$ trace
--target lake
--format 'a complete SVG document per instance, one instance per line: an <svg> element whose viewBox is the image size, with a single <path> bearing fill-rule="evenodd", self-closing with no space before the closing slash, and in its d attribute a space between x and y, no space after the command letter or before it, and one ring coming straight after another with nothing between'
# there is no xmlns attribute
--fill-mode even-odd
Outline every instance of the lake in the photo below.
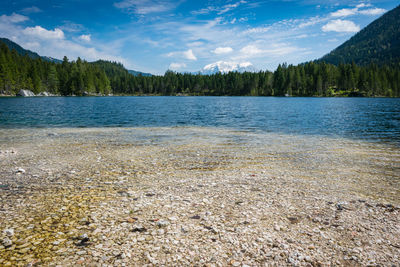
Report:
<svg viewBox="0 0 400 267"><path fill-rule="evenodd" d="M173 97L148 96L144 97L70 97L0 98L0 128L12 128L95 127L176 127L190 126L203 127L219 127L242 131L280 133L300 135L318 135L332 137L339 137L400 144L400 99L392 98L307 98L285 97Z"/></svg>
<svg viewBox="0 0 400 267"><path fill-rule="evenodd" d="M220 261L224 267L232 264L226 255L237 255L255 260L250 265L272 262L280 267L288 264L287 253L309 253L310 258L327 259L339 265L368 265L371 259L384 266L399 262L399 250L392 248L399 243L400 204L400 99L367 98L209 97L37 97L31 98L0 98L0 219L0 233L12 228L14 233L12 241L18 244L9 248L0 245L1 258L13 265L31 263L33 256L46 265L56 262L62 266L77 265L76 262L117 265L115 253L134 253L135 258L125 257L128 265L145 265L150 251L159 266L176 263L175 254L190 255L208 255L203 264ZM357 252L358 262L342 260L351 255L358 246L363 246ZM283 253L272 248L276 242L286 242L278 246L290 252ZM82 246L81 233L87 233L89 241ZM180 266L188 266L190 262L176 262ZM277 256L266 256L271 251Z"/></svg>

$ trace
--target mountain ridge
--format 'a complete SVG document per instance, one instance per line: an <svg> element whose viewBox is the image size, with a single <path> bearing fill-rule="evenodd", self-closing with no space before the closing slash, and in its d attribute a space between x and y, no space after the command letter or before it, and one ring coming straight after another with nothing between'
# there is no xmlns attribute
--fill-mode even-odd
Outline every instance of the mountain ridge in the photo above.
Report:
<svg viewBox="0 0 400 267"><path fill-rule="evenodd" d="M343 63L351 63L353 62L358 65L367 65L373 63L380 65L384 65L399 64L400 60L400 5L399 5L372 22L348 40L321 58L317 60L336 65Z"/></svg>
<svg viewBox="0 0 400 267"><path fill-rule="evenodd" d="M41 58L42 59L49 62L60 63L62 63L62 60L47 56L42 56L37 53L30 50L24 48L18 44L6 38L1 38L0 36L0 42L2 42L7 45L7 47L11 50L16 50L18 54L23 55L28 55L30 58L35 59ZM152 76L152 74L150 73L146 73L134 70L130 70L126 69L129 73L135 76L140 76L138 75L147 76ZM95 63L99 61L95 61L93 62L89 62L94 64Z"/></svg>

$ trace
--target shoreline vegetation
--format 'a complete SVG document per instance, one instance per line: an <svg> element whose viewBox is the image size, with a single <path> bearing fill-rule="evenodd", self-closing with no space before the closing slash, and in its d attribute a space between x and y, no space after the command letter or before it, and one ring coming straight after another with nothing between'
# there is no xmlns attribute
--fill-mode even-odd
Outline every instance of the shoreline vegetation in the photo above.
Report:
<svg viewBox="0 0 400 267"><path fill-rule="evenodd" d="M19 97L28 98L47 97L45 98L52 97L154 97L158 96L160 97L164 96L179 97L213 97L212 95L205 95L183 94L168 95L156 94L114 94L102 95L92 94L77 96L79 95L40 95L28 96L12 95L0 94L0 98L12 98ZM229 95L216 95L215 97L300 97L311 98L315 97L320 98L344 98L355 97L360 98L358 97L365 98L400 98L400 96L380 96L376 95L372 96L367 96L355 94L352 92L347 93L339 94L329 96L317 96L319 95L311 96L294 96L290 95L282 96L263 96L241 95L235 96Z"/></svg>
<svg viewBox="0 0 400 267"><path fill-rule="evenodd" d="M367 66L359 66L355 64L341 64L337 66L321 62L309 62L295 66L282 64L273 72L268 71L250 72L241 73L237 72L221 73L206 75L168 71L162 76L135 76L131 74L119 63L105 61L87 62L79 58L75 61L69 61L66 56L61 63L45 61L40 58L33 59L26 55L22 56L15 50L10 50L3 42L0 46L0 95L16 96L20 90L31 90L35 95L46 92L53 95L68 96L76 96L93 95L101 96L110 95L153 95L232 96L319 96L328 97L333 96L400 97L400 64L384 65L371 64Z"/></svg>

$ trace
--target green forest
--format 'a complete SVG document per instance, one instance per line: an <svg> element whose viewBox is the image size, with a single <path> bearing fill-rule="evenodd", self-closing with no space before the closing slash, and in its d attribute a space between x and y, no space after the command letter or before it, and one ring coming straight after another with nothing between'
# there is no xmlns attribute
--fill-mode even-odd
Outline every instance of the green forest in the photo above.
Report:
<svg viewBox="0 0 400 267"><path fill-rule="evenodd" d="M247 72L243 73L233 72L222 74L206 75L183 73L168 71L162 76L134 76L127 71L122 64L105 61L87 62L79 58L75 61L70 61L65 56L61 63L47 61L40 58L33 59L27 55L20 55L15 49L11 50L2 42L0 48L0 94L15 95L21 89L28 89L36 94L45 91L53 94L66 96L73 95L79 96L85 95L199 95L220 96L224 95L235 96L373 96L400 97L400 64L382 65L371 64L366 66L358 66L354 63L334 65L323 62L310 62L296 66L284 64L279 65L275 72L263 71L255 73Z"/></svg>

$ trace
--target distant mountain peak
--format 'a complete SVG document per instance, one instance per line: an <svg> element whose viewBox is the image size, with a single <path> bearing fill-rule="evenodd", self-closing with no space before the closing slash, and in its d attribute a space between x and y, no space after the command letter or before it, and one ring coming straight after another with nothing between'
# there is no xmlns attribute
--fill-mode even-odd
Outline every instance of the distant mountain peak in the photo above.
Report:
<svg viewBox="0 0 400 267"><path fill-rule="evenodd" d="M207 75L212 74L218 73L239 72L255 72L256 70L252 63L248 62L240 62L218 61L219 62L212 63L205 66L199 73Z"/></svg>

